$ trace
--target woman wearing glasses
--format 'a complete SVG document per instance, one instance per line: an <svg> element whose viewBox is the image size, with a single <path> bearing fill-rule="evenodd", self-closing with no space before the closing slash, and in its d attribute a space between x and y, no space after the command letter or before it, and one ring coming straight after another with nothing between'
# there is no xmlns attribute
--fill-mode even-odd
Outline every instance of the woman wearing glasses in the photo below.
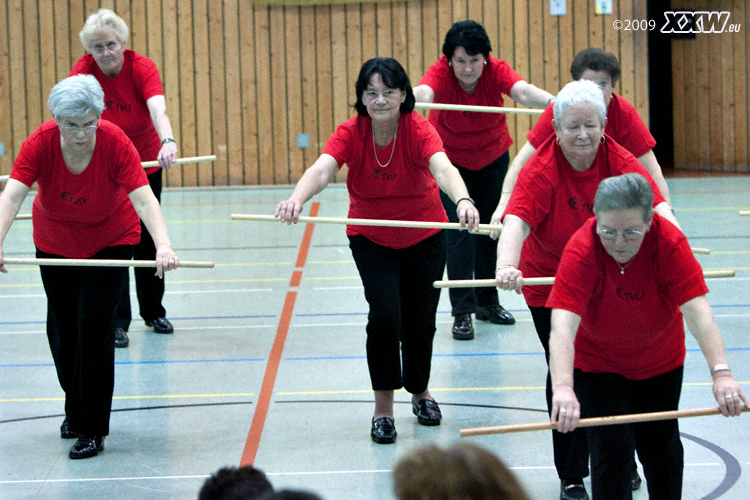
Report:
<svg viewBox="0 0 750 500"><path fill-rule="evenodd" d="M2 264L2 243L31 186L36 182L38 186L32 209L33 235L37 258L108 259L131 259L140 237L140 219L144 221L156 243L156 275L161 277L165 271L176 268L179 262L171 246L161 209L150 187L133 144L120 128L100 118L105 105L103 90L92 75L78 75L63 80L52 88L47 104L54 118L44 123L24 141L0 200L0 272L8 272ZM40 266L41 276L47 298L47 333L60 384L65 393L65 419L61 427L61 438L78 438L68 454L71 459L80 459L97 455L103 448L104 437L109 434L109 421L114 382L114 314L119 288L128 281L127 268Z"/></svg>
<svg viewBox="0 0 750 500"><path fill-rule="evenodd" d="M277 204L276 214L282 222L296 222L305 202L325 188L335 177L342 165L348 165L347 184L350 199L349 218L446 222L447 218L440 200L439 189L448 194L456 206L456 216L462 227L477 229L480 215L470 199L461 177L444 152L442 142L434 127L414 109L414 95L406 72L395 59L374 57L363 65L356 83L356 115L340 125L327 142L322 154L304 174L288 199ZM403 387L412 395L412 411L422 425L432 426L441 424L442 415L428 388L436 314L440 293L432 284L443 276L445 261L445 237L442 230L348 225L346 231L369 306L366 351L375 404L371 430L372 441L381 444L393 443L396 438L394 415L394 391Z"/></svg>
<svg viewBox="0 0 750 500"><path fill-rule="evenodd" d="M87 53L74 66L69 76L77 74L90 74L96 77L104 90L106 106L102 117L120 127L132 141L142 161L158 160L160 166L147 168L146 173L153 193L159 201L162 189L162 168L170 169L177 157L177 149L169 118L166 113L166 102L158 69L152 60L133 51L125 49L129 36L129 31L125 22L111 10L101 9L88 17L79 35L80 40ZM156 277L146 268L135 268L134 273L140 315L147 326L153 328L156 333L168 334L173 332L173 326L166 317L166 311L162 303L165 290L164 280ZM127 282L121 291L117 312L116 347L127 347L129 341L127 333L132 318L129 287ZM142 223L141 228L142 237L135 249L134 256L136 260L153 260L157 250L148 229Z"/></svg>
<svg viewBox="0 0 750 500"><path fill-rule="evenodd" d="M606 109L602 92L594 82L583 80L567 84L557 96L554 107L555 135L548 138L532 156L521 171L502 220L503 228L498 242L496 278L499 289L521 291L529 308L540 340L549 360L550 309L545 306L551 286L523 287L523 277L539 277L554 276L564 247L571 235L593 215L592 206L597 187L602 179L630 172L638 172L648 177L656 194L654 201L657 212L666 217L673 218L669 207L646 171L636 158L604 133ZM555 463L561 484L562 500L588 498L582 480L588 473L588 457L585 433L579 431L563 435L553 430L553 442ZM551 388L548 372L547 383L547 403L551 410Z"/></svg>
<svg viewBox="0 0 750 500"><path fill-rule="evenodd" d="M455 104L503 107L504 103L503 94L525 106L542 108L553 99L551 94L528 83L504 61L491 56L491 43L483 26L471 19L455 23L446 34L442 48L443 56L428 68L414 92L416 101ZM481 223L488 223L498 203L509 160L508 150L512 143L507 124L505 114L431 110L428 118L439 133L444 143L446 153L461 175L482 217ZM449 293L454 321L452 333L455 340L470 340L475 337L471 314L475 313L476 319L504 325L515 324L515 318L499 304L497 289L492 288L451 288ZM461 232L451 232L447 235L447 272L450 280L492 278L496 255L496 243L486 236ZM441 200L450 220L455 222L455 204L445 193L441 193Z"/></svg>
<svg viewBox="0 0 750 500"><path fill-rule="evenodd" d="M721 334L713 318L701 267L694 257L684 235L652 209L653 191L646 178L635 173L602 180L593 203L595 218L590 219L572 236L564 250L547 305L551 310L550 363L553 391L551 419L562 433L576 429L579 418L678 410L686 350L683 317L707 360L713 383L714 396L725 416L737 416L749 402L729 370ZM592 492L595 499L630 498L630 467L635 449L643 465L650 498L682 498L683 453L677 419L627 425L605 426L587 429L592 465Z"/></svg>
<svg viewBox="0 0 750 500"><path fill-rule="evenodd" d="M590 80L597 84L603 93L607 112L607 122L605 128L605 133L634 155L649 173L667 203L672 207L668 186L653 150L656 142L633 105L612 90L621 76L621 67L615 55L600 48L589 48L581 51L575 56L570 68L571 77L575 80ZM518 153L511 163L504 181L500 201L492 217L492 224L499 223L521 169L538 147L550 136L554 134L552 106L548 106L527 135L527 142L519 149Z"/></svg>

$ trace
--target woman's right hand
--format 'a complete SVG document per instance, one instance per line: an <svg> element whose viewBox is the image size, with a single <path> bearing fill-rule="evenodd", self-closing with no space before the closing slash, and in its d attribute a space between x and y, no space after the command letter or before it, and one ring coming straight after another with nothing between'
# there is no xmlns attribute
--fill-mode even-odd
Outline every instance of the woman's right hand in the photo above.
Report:
<svg viewBox="0 0 750 500"><path fill-rule="evenodd" d="M499 289L508 291L515 290L519 295L523 286L523 276L521 271L514 266L508 265L500 265L496 271L496 284Z"/></svg>
<svg viewBox="0 0 750 500"><path fill-rule="evenodd" d="M505 204L501 202L496 209L492 216L490 223L492 225L496 225L502 228L502 216L505 210ZM500 235L500 228L496 231L491 231L489 235L492 239L497 240Z"/></svg>
<svg viewBox="0 0 750 500"><path fill-rule="evenodd" d="M4 265L2 264L3 260L3 255L2 248L0 248L0 272L5 273L7 273L8 272Z"/></svg>
<svg viewBox="0 0 750 500"><path fill-rule="evenodd" d="M303 203L297 200L291 199L279 202L276 208L275 216L279 218L281 222L286 222L287 224L296 223L303 207Z"/></svg>
<svg viewBox="0 0 750 500"><path fill-rule="evenodd" d="M562 386L553 388L552 406L550 418L551 423L557 423L557 431L563 433L570 432L576 428L580 419L580 404L572 387L564 387Z"/></svg>

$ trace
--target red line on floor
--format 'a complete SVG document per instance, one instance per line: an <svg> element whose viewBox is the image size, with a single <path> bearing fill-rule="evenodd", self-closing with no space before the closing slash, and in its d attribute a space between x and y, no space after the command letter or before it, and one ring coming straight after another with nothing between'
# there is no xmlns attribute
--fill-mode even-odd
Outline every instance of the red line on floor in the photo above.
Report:
<svg viewBox="0 0 750 500"><path fill-rule="evenodd" d="M273 345L269 357L255 410L239 466L250 466L254 464L269 408L280 363L294 308L297 292L289 290L286 294L285 300ZM304 268L315 224L307 223L296 262L296 268ZM297 287L301 279L301 271L295 269L289 287ZM316 202L311 205L310 216L317 216L320 202Z"/></svg>

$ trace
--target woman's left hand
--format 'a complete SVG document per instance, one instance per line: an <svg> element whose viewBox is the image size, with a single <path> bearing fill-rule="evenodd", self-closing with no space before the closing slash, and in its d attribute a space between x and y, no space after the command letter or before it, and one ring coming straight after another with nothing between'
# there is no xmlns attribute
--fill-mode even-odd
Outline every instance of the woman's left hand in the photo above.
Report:
<svg viewBox="0 0 750 500"><path fill-rule="evenodd" d="M170 169L174 164L177 158L177 148L176 143L172 142L167 142L162 145L159 153L157 158L160 166L165 169Z"/></svg>
<svg viewBox="0 0 750 500"><path fill-rule="evenodd" d="M457 216L462 229L467 229L470 231L477 231L480 219L479 212L471 201L467 200L462 200L457 206Z"/></svg>
<svg viewBox="0 0 750 500"><path fill-rule="evenodd" d="M739 385L735 380L730 372L717 372L714 376L713 391L715 398L718 403L722 413L725 417L734 416L738 416L742 413L743 403L745 407L750 407L750 403Z"/></svg>
<svg viewBox="0 0 750 500"><path fill-rule="evenodd" d="M179 258L172 249L170 245L165 247L157 248L156 259L156 276L162 278L165 271L173 270L177 268L179 264Z"/></svg>

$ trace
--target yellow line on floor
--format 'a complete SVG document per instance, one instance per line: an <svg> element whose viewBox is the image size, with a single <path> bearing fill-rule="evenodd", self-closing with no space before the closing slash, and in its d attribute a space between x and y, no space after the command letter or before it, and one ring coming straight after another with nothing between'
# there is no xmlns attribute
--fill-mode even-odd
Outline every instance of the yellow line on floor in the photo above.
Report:
<svg viewBox="0 0 750 500"><path fill-rule="evenodd" d="M208 398L231 397L242 397L255 396L255 393L229 393L227 394L193 394L171 395L147 395L125 396L116 396L112 398L115 400L127 400L150 399L167 399L190 398ZM15 402L36 402L59 401L64 401L65 397L60 397L56 398L32 398L10 399L0 399L0 403Z"/></svg>

